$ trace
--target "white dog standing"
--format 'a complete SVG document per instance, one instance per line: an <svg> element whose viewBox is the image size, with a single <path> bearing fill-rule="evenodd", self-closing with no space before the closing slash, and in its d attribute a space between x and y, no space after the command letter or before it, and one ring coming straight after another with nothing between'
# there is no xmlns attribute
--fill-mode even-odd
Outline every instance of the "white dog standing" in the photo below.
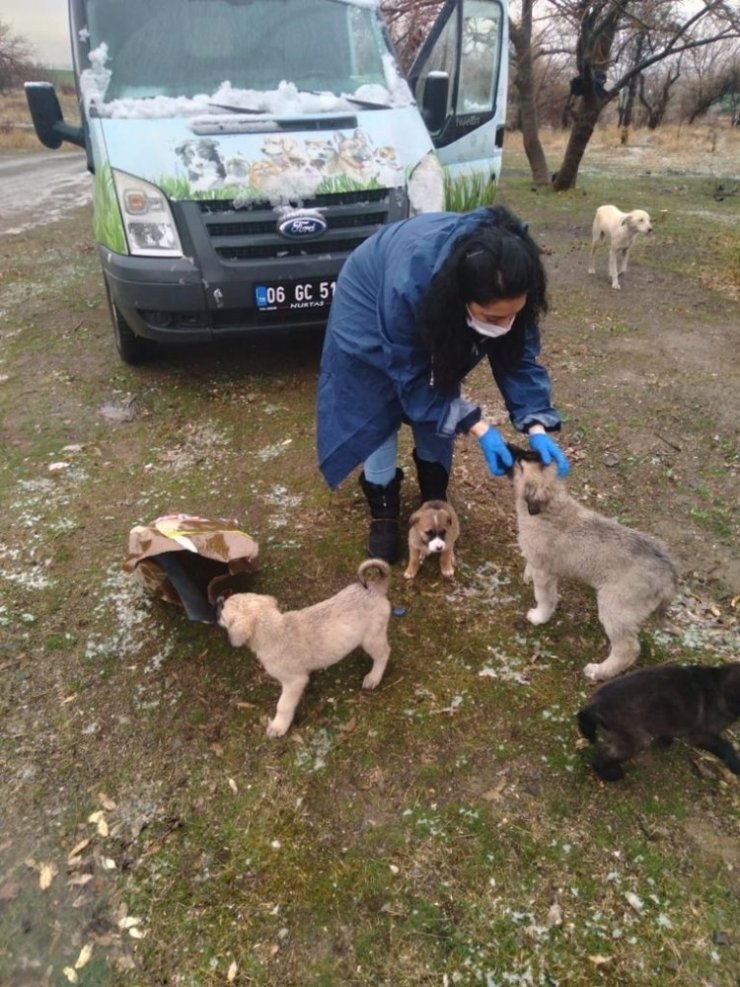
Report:
<svg viewBox="0 0 740 987"><path fill-rule="evenodd" d="M619 276L627 270L628 255L638 233L652 233L652 226L650 216L646 211L638 209L625 213L613 205L608 204L598 207L593 222L589 274L595 274L595 251L608 234L610 239L609 270L613 289L620 289Z"/></svg>

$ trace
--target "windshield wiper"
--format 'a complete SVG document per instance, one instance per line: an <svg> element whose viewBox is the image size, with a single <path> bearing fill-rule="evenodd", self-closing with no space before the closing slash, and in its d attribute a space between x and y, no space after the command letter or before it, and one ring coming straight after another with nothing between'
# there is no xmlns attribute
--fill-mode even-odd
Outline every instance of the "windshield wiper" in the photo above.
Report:
<svg viewBox="0 0 740 987"><path fill-rule="evenodd" d="M388 109L390 108L389 104L377 103L361 99L342 93L337 98L345 100L368 109ZM311 90L305 91L309 94L319 96L325 95L325 92ZM335 96L332 92L331 96Z"/></svg>
<svg viewBox="0 0 740 987"><path fill-rule="evenodd" d="M350 102L368 109L374 109L378 110L391 108L389 104L373 102L366 100L357 98L343 93L340 98L344 99Z"/></svg>
<svg viewBox="0 0 740 987"><path fill-rule="evenodd" d="M255 114L263 114L268 111L247 107L243 107L217 103L209 102L209 106L226 110L234 113Z"/></svg>

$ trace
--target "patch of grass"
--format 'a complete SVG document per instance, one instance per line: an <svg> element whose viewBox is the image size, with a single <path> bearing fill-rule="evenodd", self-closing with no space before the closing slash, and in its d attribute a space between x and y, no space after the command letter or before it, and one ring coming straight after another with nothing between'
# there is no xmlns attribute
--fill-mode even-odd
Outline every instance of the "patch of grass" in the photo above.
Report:
<svg viewBox="0 0 740 987"><path fill-rule="evenodd" d="M625 781L608 787L594 777L574 717L591 692L581 667L607 653L592 591L564 583L558 611L544 628L527 625L532 587L523 583L508 480L488 477L475 442L460 438L450 490L463 524L457 577L447 583L428 562L412 584L395 569L390 599L406 613L391 620L392 661L378 691L360 690L370 661L360 652L312 677L289 735L273 742L264 733L280 690L246 649L232 649L218 627L189 623L181 610L148 598L121 568L130 527L172 510L235 518L261 545L250 589L277 595L285 609L324 599L353 579L364 550L368 511L354 477L330 493L318 476L312 423L321 339L302 336L167 352L164 362L135 370L116 362L92 241L89 209L47 230L0 243L3 283L0 492L8 521L0 541L1 795L8 824L2 844L1 983L45 977L57 987L88 942L94 951L79 983L126 987L223 984L236 963L235 983L376 987L497 983L684 987L732 984L739 961L737 944L738 788L714 760L684 745L646 751L629 764ZM724 661L735 646L732 600L708 574L730 548L690 512L734 509L734 448L722 416L732 394L716 396L735 313L721 296L708 296L692 273L678 278L665 270L660 248L650 310L635 320L632 296L585 277L586 238L594 204L609 191L644 195L637 178L589 175L575 195L551 196L505 180L500 189L546 243L553 304L543 331L544 354L566 422L561 438L572 459L571 489L589 505L667 537L683 566L683 587L664 624L644 628L640 663ZM464 385L512 435L488 368L479 367ZM401 443L404 517L417 505L410 436ZM692 308L691 332L678 331L661 314L672 306ZM688 347L699 329L718 334L713 347ZM47 889L29 860L57 868ZM105 417L106 405L131 409L126 422ZM698 216L691 235L705 236L715 219Z"/></svg>

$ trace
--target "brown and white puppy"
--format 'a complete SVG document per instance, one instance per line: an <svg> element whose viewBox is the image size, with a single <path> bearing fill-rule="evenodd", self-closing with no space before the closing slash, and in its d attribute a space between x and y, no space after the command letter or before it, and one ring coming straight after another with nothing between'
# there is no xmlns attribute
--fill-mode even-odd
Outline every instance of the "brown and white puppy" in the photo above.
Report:
<svg viewBox="0 0 740 987"><path fill-rule="evenodd" d="M357 647L362 647L373 660L372 670L364 677L363 688L374 689L382 679L390 654L387 632L391 609L387 596L391 567L382 559L368 559L358 567L358 580L328 599L300 610L281 612L275 598L262 594L239 593L229 596L221 606L217 622L228 631L230 643L236 647L246 645L253 651L267 673L280 682L282 689L275 716L267 726L267 735L272 738L284 735L292 722L298 704L312 671L327 667L339 661ZM370 580L366 575L374 569L380 577Z"/></svg>
<svg viewBox="0 0 740 987"><path fill-rule="evenodd" d="M409 520L409 533L408 537L409 561L404 576L407 580L415 578L424 559L430 554L439 554L441 575L449 578L453 577L455 560L454 548L460 532L459 522L455 510L449 502L437 500L425 501L418 510L412 514Z"/></svg>
<svg viewBox="0 0 740 987"><path fill-rule="evenodd" d="M604 205L597 208L592 227L592 241L588 274L595 274L595 252L600 243L608 236L610 240L609 269L613 289L620 289L619 276L627 270L628 255L638 234L652 232L652 225L650 217L646 211L638 209L625 213L613 205Z"/></svg>
<svg viewBox="0 0 740 987"><path fill-rule="evenodd" d="M740 775L740 757L730 742L721 736L722 731L740 717L740 663L735 662L719 667L664 665L636 671L599 687L588 704L578 712L578 722L581 733L593 744L599 737L604 741L593 758L592 765L597 775L607 781L619 780L624 774L621 764L655 741L665 745L677 737L714 754L736 775Z"/></svg>
<svg viewBox="0 0 740 987"><path fill-rule="evenodd" d="M677 572L666 546L655 537L624 526L583 506L568 494L564 481L558 478L555 463L545 467L536 454L509 445L515 462L510 472L513 478L520 550L526 562L524 577L533 581L536 606L528 611L527 618L534 625L544 624L555 610L558 599L558 581L562 576L584 582L596 589L599 619L612 645L608 657L600 663L588 663L582 671L592 681L609 679L624 671L636 661L640 650L638 630L648 617L663 610L676 593L678 581Z"/></svg>

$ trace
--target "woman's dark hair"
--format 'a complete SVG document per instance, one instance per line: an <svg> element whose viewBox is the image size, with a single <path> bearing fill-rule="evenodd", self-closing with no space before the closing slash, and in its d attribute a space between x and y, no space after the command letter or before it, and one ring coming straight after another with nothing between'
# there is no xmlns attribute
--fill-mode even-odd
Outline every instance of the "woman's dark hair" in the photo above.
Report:
<svg viewBox="0 0 740 987"><path fill-rule="evenodd" d="M471 232L463 235L454 243L449 256L432 280L422 302L417 319L417 326L430 353L432 374L435 386L443 392L453 392L470 368L473 347L479 338L467 324L467 306L470 302L485 305L497 300L526 295L526 304L515 320L511 330L499 338L486 340L486 350L498 369L510 370L517 366L522 357L527 332L538 332L538 319L547 309L546 276L540 257L540 249L528 233L525 225L507 209L499 206L488 209L488 216Z"/></svg>

